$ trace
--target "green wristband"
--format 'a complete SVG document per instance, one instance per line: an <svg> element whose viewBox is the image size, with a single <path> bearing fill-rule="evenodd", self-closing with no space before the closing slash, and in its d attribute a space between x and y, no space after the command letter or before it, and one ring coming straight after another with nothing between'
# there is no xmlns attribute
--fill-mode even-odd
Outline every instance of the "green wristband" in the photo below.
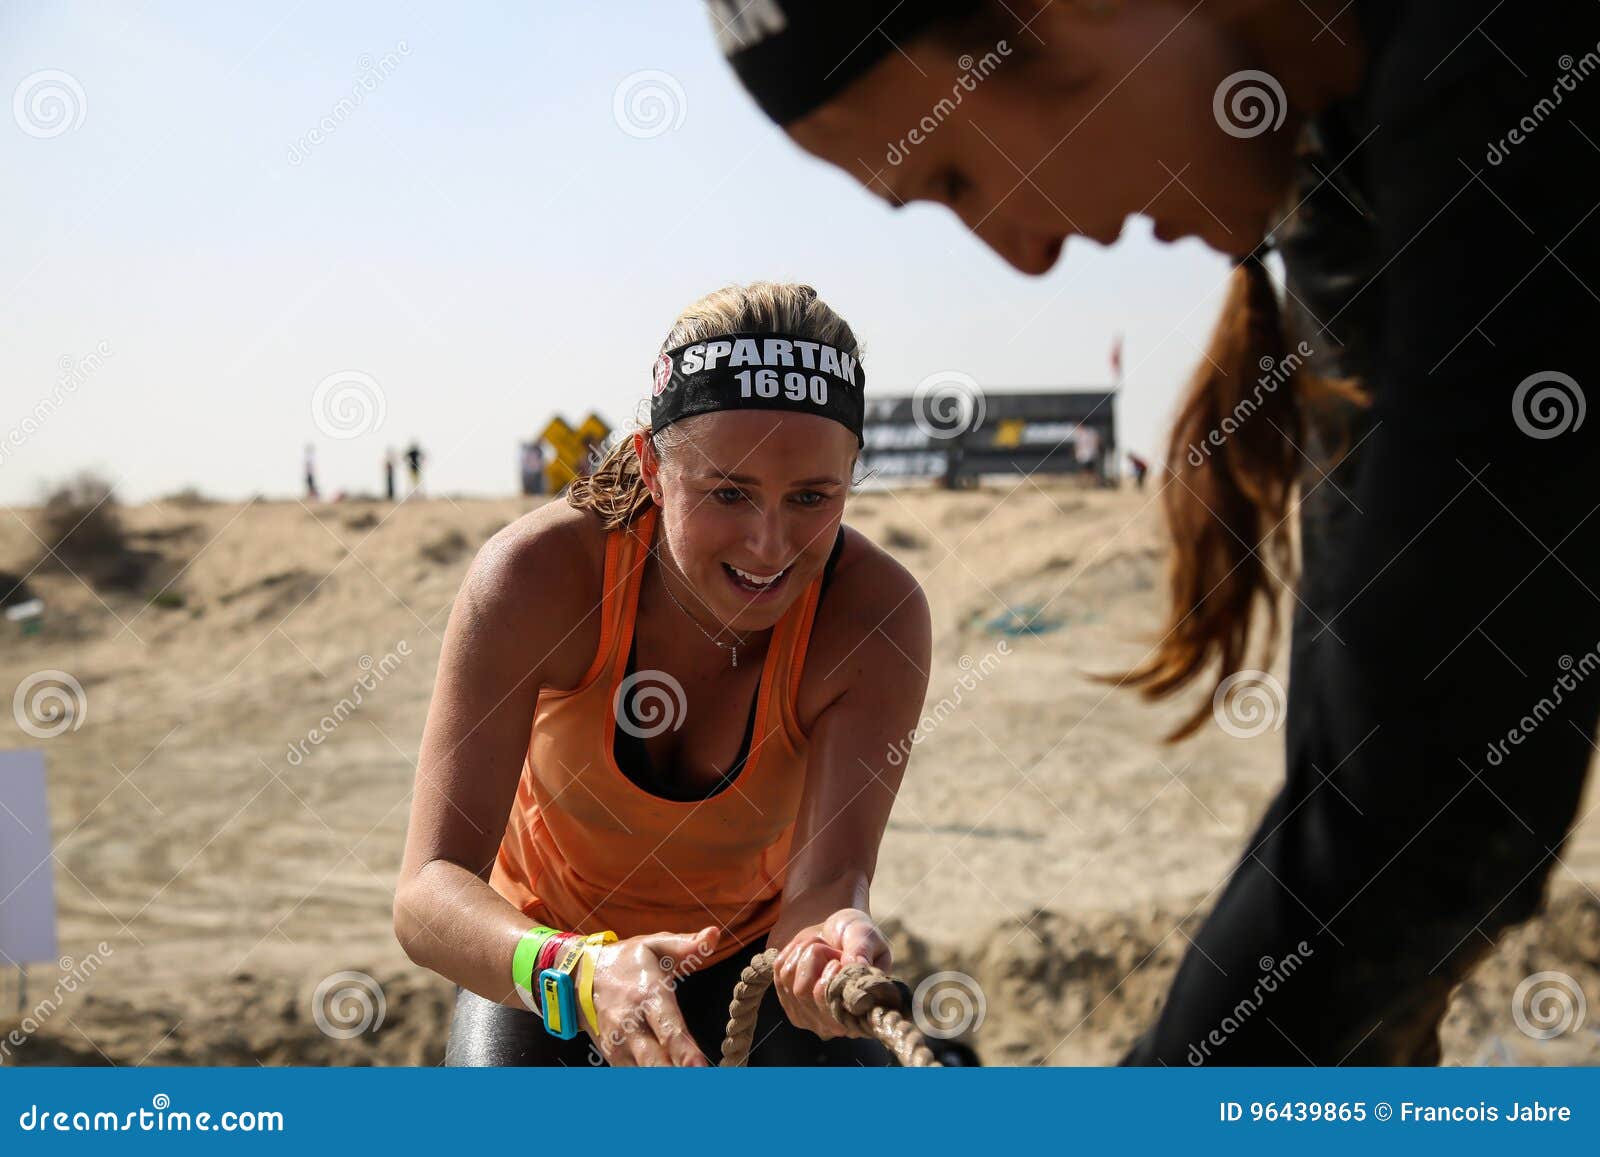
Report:
<svg viewBox="0 0 1600 1157"><path fill-rule="evenodd" d="M541 925L536 925L524 932L515 949L511 971L514 986L525 1006L536 1013L542 1010L535 986L534 970L542 948L549 939L558 934L557 930Z"/></svg>

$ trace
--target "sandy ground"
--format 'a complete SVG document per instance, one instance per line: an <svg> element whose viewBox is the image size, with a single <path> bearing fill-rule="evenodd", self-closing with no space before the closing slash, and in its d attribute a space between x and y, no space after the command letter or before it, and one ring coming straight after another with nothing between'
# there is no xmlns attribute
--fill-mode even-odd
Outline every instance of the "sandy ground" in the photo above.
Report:
<svg viewBox="0 0 1600 1157"><path fill-rule="evenodd" d="M0 653L0 688L52 667L69 672L84 689L81 726L41 741L0 717L0 746L43 746L48 758L63 966L33 968L26 1044L0 1051L0 1063L286 1064L436 1063L442 1056L449 986L406 962L390 932L390 901L404 834L413 767L449 605L477 546L534 500L437 500L400 505L264 503L129 508L124 516L139 545L161 552L181 607L95 594L68 575L36 573L28 581L49 603L46 630L32 638L7 631ZM847 520L889 547L926 585L936 629L929 707L959 693L961 703L919 741L882 853L874 910L894 927L904 977L960 969L982 988L987 1016L973 1039L988 1063L1110 1063L1157 1009L1168 977L1282 773L1278 733L1237 739L1214 727L1177 748L1157 742L1184 705L1151 708L1084 677L1137 659L1158 610L1159 526L1144 496L1024 481L971 493L879 492L855 497ZM1458 996L1446 1028L1448 1061L1475 1064L1600 1062L1599 1007L1582 1028L1545 1042L1516 1029L1511 994L1531 972L1560 969L1600 1001L1600 818L1576 832L1553 881L1548 914L1512 935ZM23 510L0 516L0 569L25 572L38 552ZM339 1027L371 1019L331 975L364 972L381 985L382 1025L345 1037ZM1035 607L1051 632L1008 638L987 627L1008 608ZM364 680L361 707L317 746L306 735ZM974 946L951 941L954 919L990 932ZM988 672L968 690L959 681L968 669ZM93 958L93 976L62 989Z"/></svg>

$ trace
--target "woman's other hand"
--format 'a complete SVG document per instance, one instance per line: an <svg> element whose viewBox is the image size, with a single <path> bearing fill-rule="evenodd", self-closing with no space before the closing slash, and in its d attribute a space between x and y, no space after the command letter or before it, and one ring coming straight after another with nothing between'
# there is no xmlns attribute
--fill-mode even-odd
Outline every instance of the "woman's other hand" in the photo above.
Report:
<svg viewBox="0 0 1600 1157"><path fill-rule="evenodd" d="M605 1060L614 1067L649 1066L707 1067L711 1064L699 1048L684 1021L674 993L679 980L707 962L720 940L720 930L713 925L691 934L660 933L634 937L597 948L592 994L598 1026L589 1024L587 1014L582 1015L584 1027Z"/></svg>
<svg viewBox="0 0 1600 1157"><path fill-rule="evenodd" d="M826 986L842 966L849 964L866 964L886 972L892 967L892 951L870 915L860 909L848 908L834 912L825 921L799 930L780 951L774 969L774 984L785 1014L792 1023L825 1039L851 1035L851 1030L833 1017L826 1004Z"/></svg>

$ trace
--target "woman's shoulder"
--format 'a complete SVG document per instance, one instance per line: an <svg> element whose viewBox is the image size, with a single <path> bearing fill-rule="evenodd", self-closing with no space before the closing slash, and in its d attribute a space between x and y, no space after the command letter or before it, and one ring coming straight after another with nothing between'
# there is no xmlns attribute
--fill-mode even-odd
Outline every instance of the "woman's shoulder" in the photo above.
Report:
<svg viewBox="0 0 1600 1157"><path fill-rule="evenodd" d="M480 548L463 583L463 593L488 628L484 636L523 651L539 662L541 684L558 687L575 686L589 666L599 639L599 604L603 587L607 533L594 513L575 509L562 499L553 499L502 528Z"/></svg>
<svg viewBox="0 0 1600 1157"><path fill-rule="evenodd" d="M802 720L808 720L860 680L878 680L915 666L926 672L931 644L931 618L927 600L917 579L887 551L855 528L844 526L844 543L831 579L818 608L809 644L799 707Z"/></svg>
<svg viewBox="0 0 1600 1157"><path fill-rule="evenodd" d="M844 541L828 587L825 605L845 603L856 611L874 609L888 611L907 603L920 603L925 607L920 584L906 568L886 550L860 531L848 525L841 525Z"/></svg>
<svg viewBox="0 0 1600 1157"><path fill-rule="evenodd" d="M474 562L474 570L483 567L508 580L536 580L545 585L579 586L587 571L593 571L594 585L597 589L602 576L607 535L600 521L592 512L575 509L562 499L554 498L507 525L485 543Z"/></svg>

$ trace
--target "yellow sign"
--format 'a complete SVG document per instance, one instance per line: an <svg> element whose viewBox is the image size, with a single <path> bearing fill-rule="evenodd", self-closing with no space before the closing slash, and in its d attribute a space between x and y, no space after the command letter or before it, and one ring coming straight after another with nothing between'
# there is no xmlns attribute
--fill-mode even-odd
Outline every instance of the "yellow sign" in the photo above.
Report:
<svg viewBox="0 0 1600 1157"><path fill-rule="evenodd" d="M554 417L540 434L540 439L555 450L554 458L545 466L547 493L557 493L581 473L586 473L595 464L591 461L586 469L584 460L597 451L611 432L610 427L592 411L576 430L560 416Z"/></svg>
<svg viewBox="0 0 1600 1157"><path fill-rule="evenodd" d="M996 434L994 445L998 447L1016 447L1021 444L1025 423L1022 419L1006 419L1001 422Z"/></svg>

